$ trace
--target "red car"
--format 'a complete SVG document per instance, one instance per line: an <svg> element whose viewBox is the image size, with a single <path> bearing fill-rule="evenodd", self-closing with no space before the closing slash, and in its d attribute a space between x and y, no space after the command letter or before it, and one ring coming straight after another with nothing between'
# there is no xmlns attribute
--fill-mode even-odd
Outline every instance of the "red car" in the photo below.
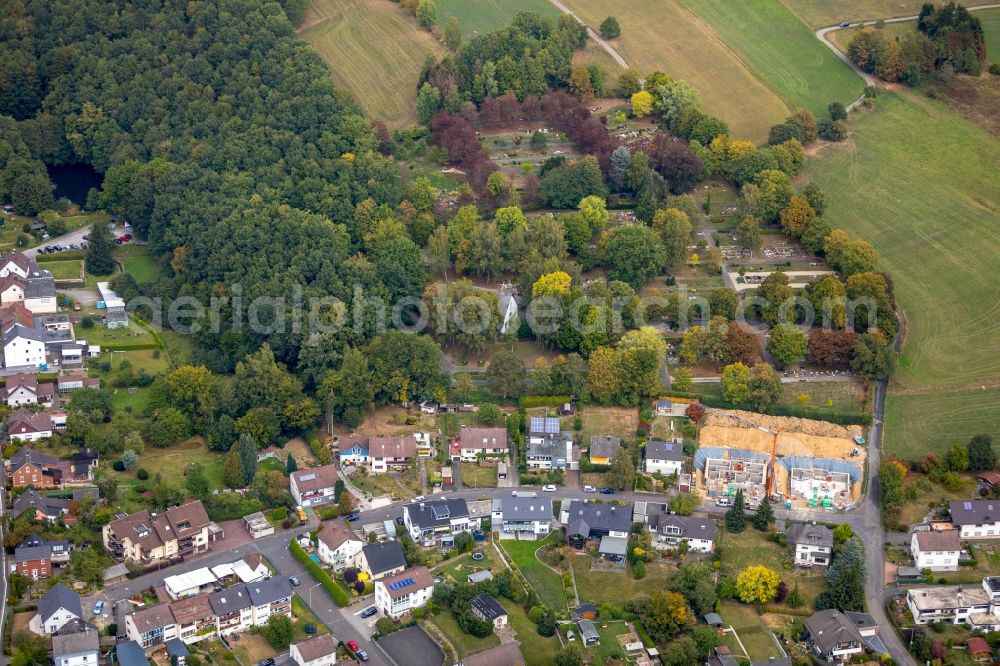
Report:
<svg viewBox="0 0 1000 666"><path fill-rule="evenodd" d="M356 653L359 648L358 644L354 641L349 639L346 643L346 644L349 650Z"/></svg>

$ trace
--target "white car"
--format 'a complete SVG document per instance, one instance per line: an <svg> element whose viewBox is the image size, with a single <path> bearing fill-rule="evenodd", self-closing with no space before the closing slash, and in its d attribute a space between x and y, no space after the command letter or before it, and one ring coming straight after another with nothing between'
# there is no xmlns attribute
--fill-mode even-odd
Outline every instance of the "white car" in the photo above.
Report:
<svg viewBox="0 0 1000 666"><path fill-rule="evenodd" d="M421 502L425 500L425 498L423 495L419 495L411 499L411 503L416 503Z"/></svg>
<svg viewBox="0 0 1000 666"><path fill-rule="evenodd" d="M733 505L733 500L729 497L719 497L715 502L717 506L722 507L729 507Z"/></svg>
<svg viewBox="0 0 1000 666"><path fill-rule="evenodd" d="M557 488L555 485L545 485L542 487L542 491L545 492L556 492Z"/></svg>
<svg viewBox="0 0 1000 666"><path fill-rule="evenodd" d="M596 493L597 491L596 487L590 485L586 485L583 489L585 493Z"/></svg>

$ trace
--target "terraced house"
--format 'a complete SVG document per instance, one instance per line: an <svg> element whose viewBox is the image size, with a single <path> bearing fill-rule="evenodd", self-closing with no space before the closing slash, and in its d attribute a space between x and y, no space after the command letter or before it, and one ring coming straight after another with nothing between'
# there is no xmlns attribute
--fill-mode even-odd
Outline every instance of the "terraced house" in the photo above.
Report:
<svg viewBox="0 0 1000 666"><path fill-rule="evenodd" d="M147 510L128 515L123 514L103 527L103 542L105 547L117 561L131 561L144 564L185 557L207 551L210 540L222 537L221 531L209 521L206 511L200 501L192 501L177 507L172 507L160 514L151 513Z"/></svg>

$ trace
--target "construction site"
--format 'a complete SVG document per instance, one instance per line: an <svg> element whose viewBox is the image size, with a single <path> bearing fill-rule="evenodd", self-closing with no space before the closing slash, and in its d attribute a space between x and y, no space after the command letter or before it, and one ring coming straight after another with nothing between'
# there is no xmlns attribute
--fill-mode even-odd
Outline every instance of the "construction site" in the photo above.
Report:
<svg viewBox="0 0 1000 666"><path fill-rule="evenodd" d="M699 436L700 446L694 457L695 484L700 493L708 497L734 496L741 489L751 509L766 495L790 508L813 507L840 510L850 507L860 496L867 450L856 442L864 440L861 426L842 426L820 421L790 417L779 417L740 411L711 410L704 419Z"/></svg>

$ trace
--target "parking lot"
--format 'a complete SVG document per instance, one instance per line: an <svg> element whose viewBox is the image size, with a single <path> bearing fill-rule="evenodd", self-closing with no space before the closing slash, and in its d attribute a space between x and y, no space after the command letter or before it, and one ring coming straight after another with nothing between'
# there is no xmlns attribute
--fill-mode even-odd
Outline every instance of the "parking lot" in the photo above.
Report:
<svg viewBox="0 0 1000 666"><path fill-rule="evenodd" d="M442 666L445 656L442 650L420 626L413 626L393 633L379 640L378 645L398 664L405 664L409 666Z"/></svg>

